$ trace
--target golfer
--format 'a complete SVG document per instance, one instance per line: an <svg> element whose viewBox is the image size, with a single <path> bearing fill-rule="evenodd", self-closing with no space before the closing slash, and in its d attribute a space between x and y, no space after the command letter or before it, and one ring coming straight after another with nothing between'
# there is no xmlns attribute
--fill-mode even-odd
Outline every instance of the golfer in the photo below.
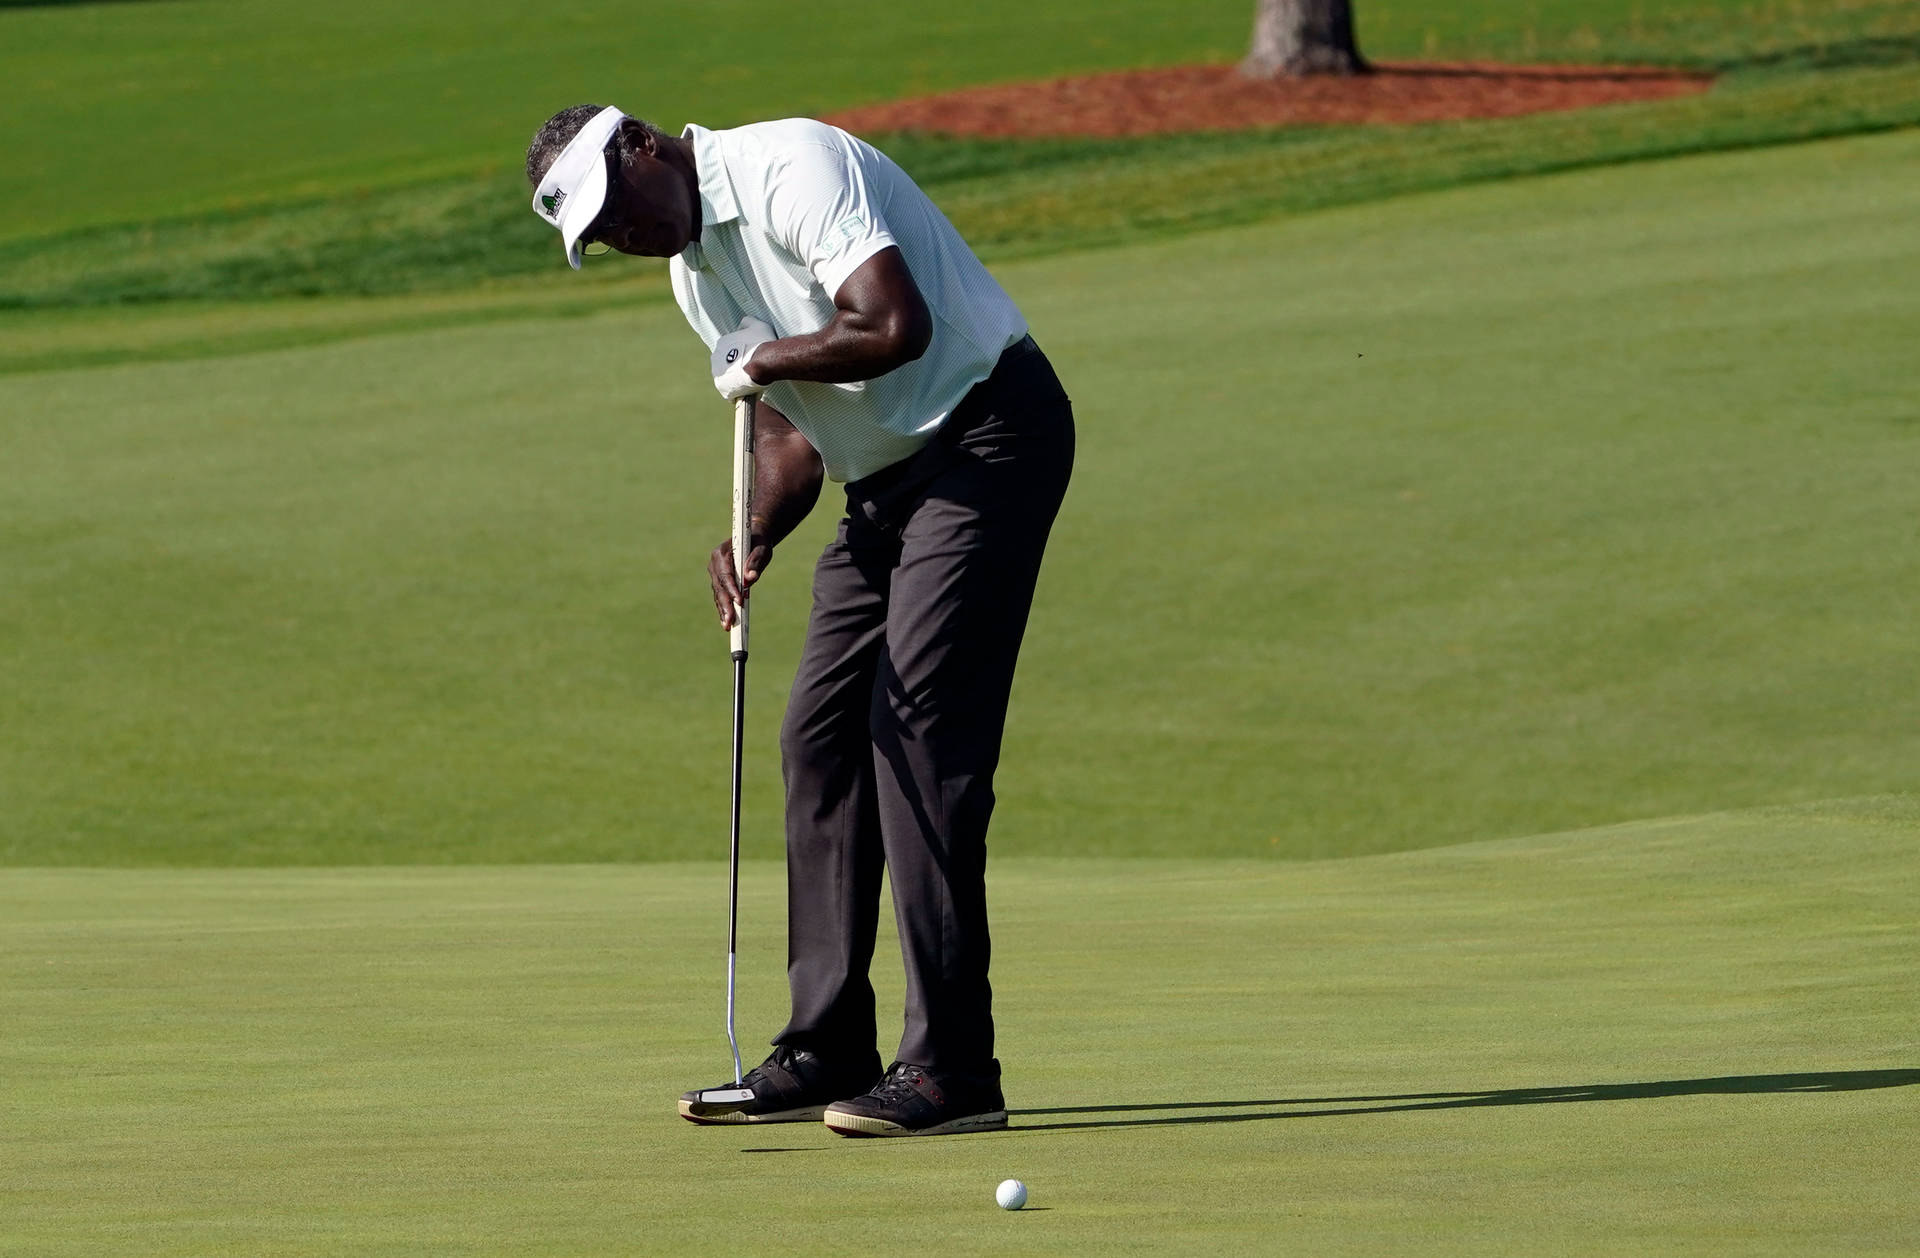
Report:
<svg viewBox="0 0 1920 1258"><path fill-rule="evenodd" d="M992 791L1013 675L1048 534L1069 480L1075 440L1069 400L1017 308L938 209L887 156L835 127L799 118L715 131L691 125L677 138L615 109L583 104L557 114L538 131L526 158L536 211L560 232L570 265L600 248L669 259L673 294L710 353L714 386L726 400L758 395L752 548L742 563L727 541L713 551L707 570L721 627L816 501L825 475L845 484L846 513L815 567L809 628L783 723L791 1016L768 1059L746 1075L751 1101L711 1105L689 1092L679 1112L696 1123L821 1120L846 1135L927 1135L1006 1126L992 1015L984 873ZM905 1025L893 1066L881 1070L870 974L883 870L889 871L906 974Z"/></svg>

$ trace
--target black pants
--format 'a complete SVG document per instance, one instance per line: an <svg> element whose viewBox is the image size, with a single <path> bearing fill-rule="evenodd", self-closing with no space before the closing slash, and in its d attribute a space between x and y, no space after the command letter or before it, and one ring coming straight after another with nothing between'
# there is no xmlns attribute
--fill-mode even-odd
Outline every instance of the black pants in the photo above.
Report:
<svg viewBox="0 0 1920 1258"><path fill-rule="evenodd" d="M942 1072L986 1070L994 1052L985 883L986 831L1011 684L1046 541L1069 479L1075 442L1070 404L1048 360L1029 339L1007 351L990 377L972 389L932 443L911 458L847 486L847 515L816 566L810 623L782 729L789 888L789 971L793 1018L774 1040L831 1056L872 1051L877 1033L870 977L883 868L889 871L906 971L905 1031L895 1059Z"/></svg>

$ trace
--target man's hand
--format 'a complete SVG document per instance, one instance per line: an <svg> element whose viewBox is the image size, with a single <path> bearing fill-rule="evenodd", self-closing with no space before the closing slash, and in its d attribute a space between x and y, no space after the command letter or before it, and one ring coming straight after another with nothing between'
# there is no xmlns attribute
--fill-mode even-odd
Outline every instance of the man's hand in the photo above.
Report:
<svg viewBox="0 0 1920 1258"><path fill-rule="evenodd" d="M713 550L707 568L722 630L729 630L733 627L736 603L744 604L751 586L757 581L771 559L772 549L759 529L754 529L743 581L734 562L732 539L728 538Z"/></svg>
<svg viewBox="0 0 1920 1258"><path fill-rule="evenodd" d="M766 386L753 380L746 372L746 363L761 345L776 339L773 328L761 320L749 316L742 319L737 330L720 338L713 347L711 364L715 387L726 400L734 401L760 392Z"/></svg>

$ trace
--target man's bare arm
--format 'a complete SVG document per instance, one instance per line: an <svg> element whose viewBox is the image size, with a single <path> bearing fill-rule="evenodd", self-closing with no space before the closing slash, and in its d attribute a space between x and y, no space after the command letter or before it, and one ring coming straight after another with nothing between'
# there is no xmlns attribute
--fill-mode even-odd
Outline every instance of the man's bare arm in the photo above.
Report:
<svg viewBox="0 0 1920 1258"><path fill-rule="evenodd" d="M709 562L710 583L722 629L731 629L736 601L742 602L771 559L773 548L803 522L816 503L825 473L820 456L784 415L763 399L756 402L754 444L755 481L751 527L752 546L747 557L744 588L737 574L730 537L713 550Z"/></svg>
<svg viewBox="0 0 1920 1258"><path fill-rule="evenodd" d="M932 341L933 319L899 249L890 245L862 263L842 284L834 296L836 313L819 332L769 341L755 349L744 370L759 385L789 379L835 383L872 380L920 357Z"/></svg>

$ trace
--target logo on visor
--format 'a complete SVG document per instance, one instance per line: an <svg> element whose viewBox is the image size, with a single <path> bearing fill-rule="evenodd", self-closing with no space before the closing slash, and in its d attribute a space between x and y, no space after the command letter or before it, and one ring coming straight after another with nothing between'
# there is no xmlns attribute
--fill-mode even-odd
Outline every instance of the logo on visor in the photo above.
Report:
<svg viewBox="0 0 1920 1258"><path fill-rule="evenodd" d="M567 195L566 191L560 190L553 194L540 199L550 218L558 219L561 208Z"/></svg>
<svg viewBox="0 0 1920 1258"><path fill-rule="evenodd" d="M729 364L733 363L739 356L739 349L736 347L728 350L724 360Z"/></svg>

